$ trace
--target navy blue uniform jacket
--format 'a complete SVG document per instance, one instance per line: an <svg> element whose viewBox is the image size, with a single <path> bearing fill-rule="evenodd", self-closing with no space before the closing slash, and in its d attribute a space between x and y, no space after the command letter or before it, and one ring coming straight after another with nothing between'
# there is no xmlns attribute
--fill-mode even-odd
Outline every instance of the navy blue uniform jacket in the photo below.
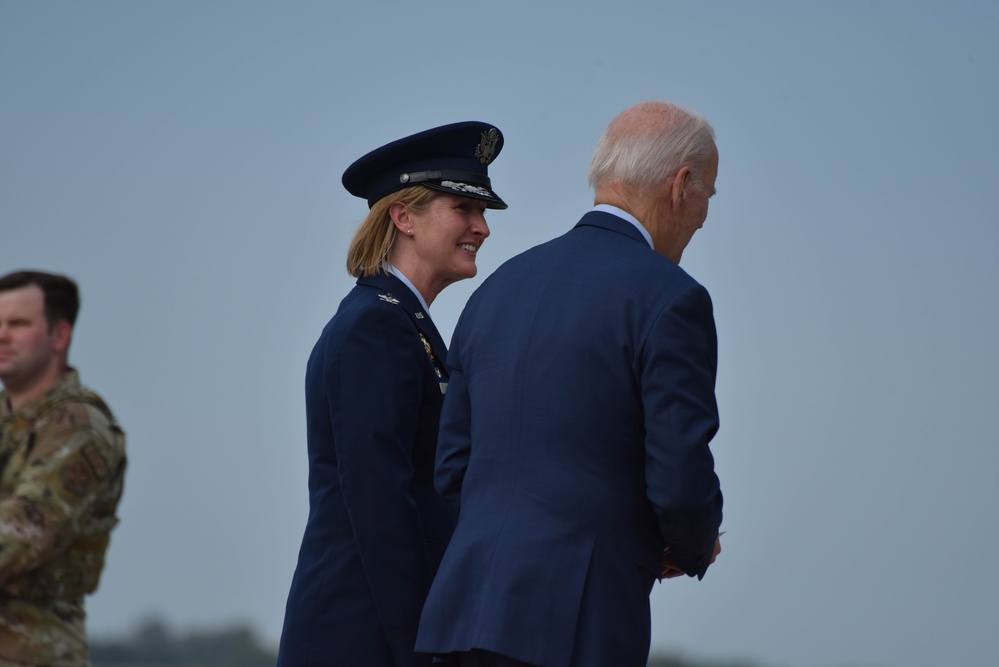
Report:
<svg viewBox="0 0 999 667"><path fill-rule="evenodd" d="M460 505L458 524L424 608L416 649L441 653L480 648L546 667L583 666L645 667L650 639L649 594L668 546L679 566L689 575L704 576L722 519L722 497L708 444L719 426L714 390L718 347L709 293L674 263L653 251L634 225L609 213L589 212L569 233L511 259L490 276L469 300L456 327L448 360L450 383L443 410L436 471L437 489L451 502Z"/></svg>
<svg viewBox="0 0 999 667"><path fill-rule="evenodd" d="M278 662L283 667L326 665L376 667L383 665L429 665L429 657L412 654L422 604L453 528L456 514L433 489L433 463L446 373L442 362L446 354L445 344L415 295L397 277L381 275L358 280L322 333L307 364L306 383L310 512L287 604Z"/></svg>

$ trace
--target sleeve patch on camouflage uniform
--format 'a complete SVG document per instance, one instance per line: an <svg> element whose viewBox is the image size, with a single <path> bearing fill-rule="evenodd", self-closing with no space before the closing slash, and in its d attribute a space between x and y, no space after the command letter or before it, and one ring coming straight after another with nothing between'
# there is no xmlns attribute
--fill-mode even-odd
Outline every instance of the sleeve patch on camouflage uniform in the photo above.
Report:
<svg viewBox="0 0 999 667"><path fill-rule="evenodd" d="M61 470L61 477L64 488L76 495L82 496L86 493L89 485L92 480L92 475L87 466L81 461L77 460L70 463Z"/></svg>
<svg viewBox="0 0 999 667"><path fill-rule="evenodd" d="M108 477L110 470L106 459L101 453L96 445L92 443L89 443L82 448L82 454L98 479L102 481Z"/></svg>

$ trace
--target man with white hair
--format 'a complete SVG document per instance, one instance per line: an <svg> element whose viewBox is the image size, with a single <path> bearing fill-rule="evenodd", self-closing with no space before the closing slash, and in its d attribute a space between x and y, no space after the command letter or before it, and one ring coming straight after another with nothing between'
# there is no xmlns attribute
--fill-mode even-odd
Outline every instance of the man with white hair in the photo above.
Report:
<svg viewBox="0 0 999 667"><path fill-rule="evenodd" d="M722 497L709 444L719 425L715 395L717 339L708 292L677 265L684 249L705 220L713 193L719 160L712 127L700 116L668 102L649 102L626 109L607 128L592 159L590 173L596 206L568 233L505 262L471 297L457 325L447 360L451 380L442 413L435 476L437 491L459 508L458 524L424 608L416 649L445 656L463 666L638 667L646 665L650 641L649 591L656 580L685 574L701 578L719 552Z"/></svg>

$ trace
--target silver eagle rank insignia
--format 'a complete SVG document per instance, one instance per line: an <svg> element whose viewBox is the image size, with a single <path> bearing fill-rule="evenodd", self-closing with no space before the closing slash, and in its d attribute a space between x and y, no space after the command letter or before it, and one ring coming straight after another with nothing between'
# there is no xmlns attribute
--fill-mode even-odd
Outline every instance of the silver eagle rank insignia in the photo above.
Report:
<svg viewBox="0 0 999 667"><path fill-rule="evenodd" d="M386 293L378 294L378 298L383 301L393 304L400 304L399 300L394 297L390 294Z"/></svg>

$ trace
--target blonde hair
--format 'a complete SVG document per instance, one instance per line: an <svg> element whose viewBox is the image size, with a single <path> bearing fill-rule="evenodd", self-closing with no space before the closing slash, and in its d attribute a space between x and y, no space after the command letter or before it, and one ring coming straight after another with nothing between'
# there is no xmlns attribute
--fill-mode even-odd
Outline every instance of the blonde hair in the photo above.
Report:
<svg viewBox="0 0 999 667"><path fill-rule="evenodd" d="M393 203L400 202L416 212L424 210L431 201L442 194L437 191L419 184L389 194L377 201L371 208L367 216L357 229L348 250L346 262L348 273L355 277L369 277L382 272L383 265L387 260L396 237L397 230L390 217L389 210Z"/></svg>

